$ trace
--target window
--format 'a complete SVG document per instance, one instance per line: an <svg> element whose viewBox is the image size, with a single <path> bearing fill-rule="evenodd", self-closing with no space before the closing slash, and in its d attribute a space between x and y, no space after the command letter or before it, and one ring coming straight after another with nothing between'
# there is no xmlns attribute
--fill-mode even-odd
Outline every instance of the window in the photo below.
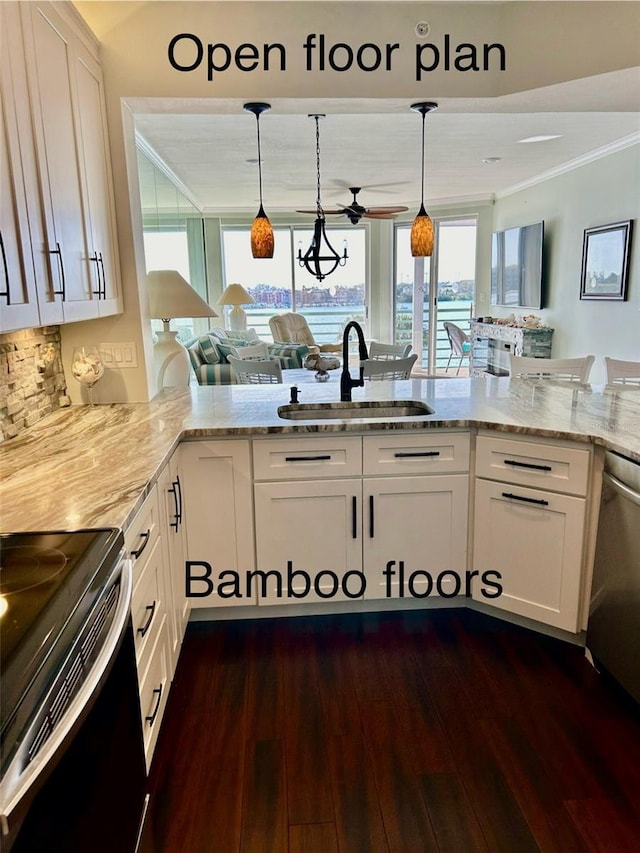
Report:
<svg viewBox="0 0 640 853"><path fill-rule="evenodd" d="M255 329L260 338L270 339L269 316L291 310L303 313L317 342L330 343L338 340L346 323L353 318L364 325L366 316L366 230L362 227L337 228L327 227L328 237L338 253L342 251L343 241L347 239L348 259L345 265L337 269L321 283L298 264L297 258L299 245L304 255L313 234L311 227L274 227L275 249L273 259L253 259L250 250L250 228L223 227L223 271L225 284L240 282L255 300L255 304L243 306L247 316L247 324Z"/></svg>
<svg viewBox="0 0 640 853"><path fill-rule="evenodd" d="M411 343L414 352L418 353L418 365L431 374L447 372L450 347L444 327L444 321L453 322L468 333L475 292L476 217L435 220L435 248L433 258L412 258L410 250L410 225L397 225L395 231L394 333L396 343ZM434 289L430 285L432 280L438 283Z"/></svg>

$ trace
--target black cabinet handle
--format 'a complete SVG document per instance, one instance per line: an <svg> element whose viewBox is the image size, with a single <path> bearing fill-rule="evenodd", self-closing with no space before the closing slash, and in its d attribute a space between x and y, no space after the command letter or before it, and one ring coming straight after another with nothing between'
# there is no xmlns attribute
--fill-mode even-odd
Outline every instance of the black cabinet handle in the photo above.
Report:
<svg viewBox="0 0 640 853"><path fill-rule="evenodd" d="M511 493L502 492L502 497L538 505L545 506L549 506L549 501L542 499L536 499L518 495Z"/></svg>
<svg viewBox="0 0 640 853"><path fill-rule="evenodd" d="M177 504L177 519L179 525L182 521L182 508L183 510L182 493L181 484L180 480L179 475L176 475L176 479L175 484L177 491L177 496L178 500Z"/></svg>
<svg viewBox="0 0 640 853"><path fill-rule="evenodd" d="M357 540L357 497L353 495L352 500L352 538Z"/></svg>
<svg viewBox="0 0 640 853"><path fill-rule="evenodd" d="M426 457L435 457L440 455L440 451L416 451L414 452L397 452L394 454L395 458L403 458Z"/></svg>
<svg viewBox="0 0 640 853"><path fill-rule="evenodd" d="M103 260L103 256L100 251L98 254L98 262L102 275L102 289L101 298L106 300L107 296L106 291L106 280L104 264Z"/></svg>
<svg viewBox="0 0 640 853"><path fill-rule="evenodd" d="M285 462L303 462L322 461L326 461L331 459L331 454L327 455L305 456L289 457L285 457Z"/></svg>
<svg viewBox="0 0 640 853"><path fill-rule="evenodd" d="M0 251L2 258L5 282L5 290L0 291L0 296L6 298L7 306L11 304L10 296L8 263L7 261L3 237L0 231Z"/></svg>
<svg viewBox="0 0 640 853"><path fill-rule="evenodd" d="M551 471L553 466L538 464L521 462L516 460L504 459L504 464L528 469L546 471Z"/></svg>
<svg viewBox="0 0 640 853"><path fill-rule="evenodd" d="M100 270L99 261L97 252L94 252L94 255L89 257L89 261L96 263L97 289L93 291L93 295L97 295L98 299L102 299L102 288Z"/></svg>
<svg viewBox="0 0 640 853"><path fill-rule="evenodd" d="M370 494L369 499L369 534L370 538L374 538L374 496Z"/></svg>
<svg viewBox="0 0 640 853"><path fill-rule="evenodd" d="M145 624L137 629L137 632L141 637L145 636L152 622L155 613L156 605L155 599L152 604L145 607L145 611L148 611L148 617Z"/></svg>
<svg viewBox="0 0 640 853"><path fill-rule="evenodd" d="M158 688L154 688L153 693L156 697L156 703L153 712L145 717L145 721L149 723L150 726L152 726L154 722L160 707L162 694L162 683Z"/></svg>
<svg viewBox="0 0 640 853"><path fill-rule="evenodd" d="M139 548L131 551L131 556L137 559L139 558L145 549L149 541L150 533L150 529L146 529L148 530L139 534L143 541Z"/></svg>
<svg viewBox="0 0 640 853"><path fill-rule="evenodd" d="M173 494L174 500L174 520L170 522L170 527L174 529L175 532L177 532L179 528L179 509L178 500L177 485L176 481L173 481L172 486L168 490L169 493Z"/></svg>
<svg viewBox="0 0 640 853"><path fill-rule="evenodd" d="M61 290L53 290L54 294L62 296L62 300L66 301L66 286L64 266L61 248L59 242L56 242L56 249L52 250L49 250L49 254L54 254L58 256L58 260L61 277Z"/></svg>

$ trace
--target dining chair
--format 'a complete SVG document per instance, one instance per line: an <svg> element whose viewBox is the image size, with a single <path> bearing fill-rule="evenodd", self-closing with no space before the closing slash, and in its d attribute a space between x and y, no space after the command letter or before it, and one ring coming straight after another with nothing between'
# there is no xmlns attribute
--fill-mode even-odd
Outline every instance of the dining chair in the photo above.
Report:
<svg viewBox="0 0 640 853"><path fill-rule="evenodd" d="M369 359L372 360L382 361L400 359L408 357L411 350L411 344L385 344L374 341L370 343L369 352Z"/></svg>
<svg viewBox="0 0 640 853"><path fill-rule="evenodd" d="M470 336L461 328L452 322L444 321L443 325L449 341L450 347L449 358L444 372L448 372L451 361L454 356L459 359L456 375L458 376L464 359L469 360L471 347Z"/></svg>
<svg viewBox="0 0 640 853"><path fill-rule="evenodd" d="M279 361L273 360L242 359L229 355L228 360L232 367L237 379L238 384L271 384L282 383L282 369Z"/></svg>
<svg viewBox="0 0 640 853"><path fill-rule="evenodd" d="M365 379L378 380L409 379L414 364L417 359L417 355L415 353L408 357L389 360L375 360L369 359L363 362L363 376Z"/></svg>
<svg viewBox="0 0 640 853"><path fill-rule="evenodd" d="M614 359L609 357L605 357L605 362L607 377L607 386L618 387L623 386L626 388L640 390L640 362Z"/></svg>
<svg viewBox="0 0 640 853"><path fill-rule="evenodd" d="M578 358L560 359L549 359L510 355L511 377L550 379L556 379L584 384L588 382L589 375L595 359L593 355Z"/></svg>

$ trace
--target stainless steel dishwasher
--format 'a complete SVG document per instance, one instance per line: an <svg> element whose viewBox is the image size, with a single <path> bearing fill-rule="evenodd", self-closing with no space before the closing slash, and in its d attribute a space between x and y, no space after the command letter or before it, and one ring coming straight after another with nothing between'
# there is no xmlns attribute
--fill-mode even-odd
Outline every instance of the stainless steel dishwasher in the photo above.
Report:
<svg viewBox="0 0 640 853"><path fill-rule="evenodd" d="M640 464L617 453L608 451L605 455L604 476L598 530L590 612L587 633L587 646L597 668L606 670L636 701L640 703Z"/></svg>

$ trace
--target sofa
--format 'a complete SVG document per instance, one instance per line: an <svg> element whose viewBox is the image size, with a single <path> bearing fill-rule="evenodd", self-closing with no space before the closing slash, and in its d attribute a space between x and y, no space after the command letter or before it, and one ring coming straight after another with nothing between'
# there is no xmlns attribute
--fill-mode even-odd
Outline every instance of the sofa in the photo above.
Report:
<svg viewBox="0 0 640 853"><path fill-rule="evenodd" d="M236 384L236 377L231 364L227 361L227 356L241 357L239 350L262 343L254 330L238 331L229 332L219 327L213 327L206 334L190 338L183 342L187 350L197 380L200 385L217 385ZM297 344L276 344L266 344L268 357L277 360L283 370L302 368L306 357L310 351L309 346Z"/></svg>

